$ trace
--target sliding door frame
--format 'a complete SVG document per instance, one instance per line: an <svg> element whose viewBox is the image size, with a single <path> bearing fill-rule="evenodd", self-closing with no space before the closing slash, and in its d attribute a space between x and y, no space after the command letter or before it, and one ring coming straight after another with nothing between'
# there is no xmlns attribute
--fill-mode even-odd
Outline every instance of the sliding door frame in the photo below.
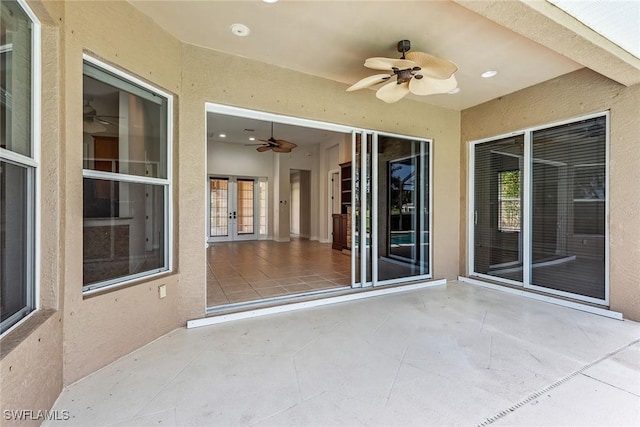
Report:
<svg viewBox="0 0 640 427"><path fill-rule="evenodd" d="M374 287L398 284L411 281L432 279L433 257L433 140L431 139L391 133L361 130L355 130L352 134L352 151L353 167L357 166L356 145L357 136L360 136L361 149L359 169L360 180L352 179L352 194L355 195L357 191L356 184L360 183L359 196L360 207L355 205L356 197L352 197L352 214L355 218L355 210L367 206L367 194L366 190L367 174L370 173L371 213L370 249L371 257L367 258L366 212L362 212L359 216L359 228L361 232L358 241L357 253L354 247L351 258L352 266L352 287ZM427 203L429 232L428 237L428 270L422 274L386 280L380 282L378 278L378 235L379 231L378 224L379 213L378 204L378 180L379 176L378 163L378 151L379 137L388 137L420 143L420 152L415 154L422 160L428 153L428 174L429 191L425 201ZM352 220L351 232L355 242L356 223ZM371 153L366 152L368 137L371 137ZM371 281L366 281L367 272L369 265L371 269ZM360 268L360 281L356 282L356 268ZM419 218L419 224L424 225L424 212ZM367 162L370 153L370 172L368 171ZM360 259L360 265L357 265L357 255ZM429 149L424 149L425 143ZM415 243L421 243L421 239Z"/></svg>
<svg viewBox="0 0 640 427"><path fill-rule="evenodd" d="M523 129L512 132L472 141L468 143L467 231L467 270L469 276L475 277L544 293L600 305L608 306L610 301L610 236L609 229L610 179L610 113L608 110ZM538 130L542 130L562 125L595 118L605 116L605 217L604 256L605 260L604 281L604 299L600 299L553 289L531 284L532 240L532 225L533 133ZM494 141L520 135L524 135L524 166L523 171L524 177L522 191L523 196L522 223L521 230L523 241L523 281L521 282L475 272L475 227L477 219L475 211L475 146Z"/></svg>

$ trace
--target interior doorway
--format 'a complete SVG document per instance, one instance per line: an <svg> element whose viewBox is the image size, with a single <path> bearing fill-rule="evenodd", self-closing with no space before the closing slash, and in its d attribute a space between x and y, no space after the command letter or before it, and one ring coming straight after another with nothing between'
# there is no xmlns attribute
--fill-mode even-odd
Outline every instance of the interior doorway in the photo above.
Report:
<svg viewBox="0 0 640 427"><path fill-rule="evenodd" d="M291 170L290 175L290 186L291 190L290 203L290 231L291 237L295 237L309 239L311 232L311 172L306 170Z"/></svg>

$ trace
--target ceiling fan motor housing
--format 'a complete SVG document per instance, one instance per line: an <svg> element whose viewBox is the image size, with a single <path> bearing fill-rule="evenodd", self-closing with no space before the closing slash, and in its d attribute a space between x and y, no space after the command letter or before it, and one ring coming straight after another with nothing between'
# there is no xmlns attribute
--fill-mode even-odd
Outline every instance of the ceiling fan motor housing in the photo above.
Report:
<svg viewBox="0 0 640 427"><path fill-rule="evenodd" d="M404 58L404 53L408 52L410 50L411 46L411 44L409 40L402 40L398 42L397 47L398 52L402 53Z"/></svg>

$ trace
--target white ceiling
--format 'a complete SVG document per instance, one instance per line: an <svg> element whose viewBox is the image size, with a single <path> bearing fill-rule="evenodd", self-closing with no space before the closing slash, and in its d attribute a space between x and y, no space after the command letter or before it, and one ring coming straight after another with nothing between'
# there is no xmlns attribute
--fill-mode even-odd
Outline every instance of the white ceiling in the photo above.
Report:
<svg viewBox="0 0 640 427"><path fill-rule="evenodd" d="M583 67L568 58L511 31L451 1L304 1L282 0L271 5L260 1L163 1L129 0L132 4L182 41L344 83L345 88L364 77L378 72L363 67L364 59L375 56L400 57L395 47L399 40L410 39L413 51L422 51L457 62L459 69L456 75L461 92L454 95L409 96L413 99L450 109L461 110L539 83ZM246 24L252 32L246 38L232 35L229 27L235 23ZM482 79L479 74L492 68L500 73L492 79ZM372 102L379 102L371 91Z"/></svg>
<svg viewBox="0 0 640 427"><path fill-rule="evenodd" d="M592 29L606 37L636 57L640 59L640 2L636 0L619 0L615 1L593 0L583 0L579 2L574 0L548 0L548 1L576 18Z"/></svg>
<svg viewBox="0 0 640 427"><path fill-rule="evenodd" d="M250 150L249 144L260 144L260 139L267 140L271 135L271 122L250 118L207 112L207 140L211 142L222 143L246 144ZM273 134L274 138L295 143L300 147L322 143L333 143L337 144L344 140L345 134L326 130L298 126L274 121ZM256 141L250 141L249 137L255 137ZM220 134L226 135L222 138Z"/></svg>

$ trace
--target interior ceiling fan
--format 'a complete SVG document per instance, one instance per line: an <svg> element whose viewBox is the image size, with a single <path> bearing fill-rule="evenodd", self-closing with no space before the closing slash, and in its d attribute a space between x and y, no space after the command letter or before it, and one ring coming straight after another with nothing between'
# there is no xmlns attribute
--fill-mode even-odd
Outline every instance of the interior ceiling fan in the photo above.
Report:
<svg viewBox="0 0 640 427"><path fill-rule="evenodd" d="M268 140L260 139L258 140L263 142L260 144L245 144L248 145L259 145L256 150L259 152L264 152L270 150L280 153L290 153L293 148L297 147L297 144L284 140L279 139L275 139L273 135L273 122L271 122L271 136Z"/></svg>
<svg viewBox="0 0 640 427"><path fill-rule="evenodd" d="M83 106L83 128L85 133L90 133L90 134L103 132L107 131L107 126L118 126L118 116L110 116L98 115L96 110L90 103L90 99L85 99Z"/></svg>
<svg viewBox="0 0 640 427"><path fill-rule="evenodd" d="M363 66L376 70L385 70L387 74L378 74L367 77L357 82L346 90L352 91L375 86L384 82L388 82L377 90L376 97L388 103L397 102L409 93L420 95L426 95L446 93L456 88L457 84L454 74L458 69L457 65L451 61L433 56L422 52L409 52L411 45L409 40L401 40L397 45L398 52L402 53L402 57L398 59L379 57L367 58Z"/></svg>

